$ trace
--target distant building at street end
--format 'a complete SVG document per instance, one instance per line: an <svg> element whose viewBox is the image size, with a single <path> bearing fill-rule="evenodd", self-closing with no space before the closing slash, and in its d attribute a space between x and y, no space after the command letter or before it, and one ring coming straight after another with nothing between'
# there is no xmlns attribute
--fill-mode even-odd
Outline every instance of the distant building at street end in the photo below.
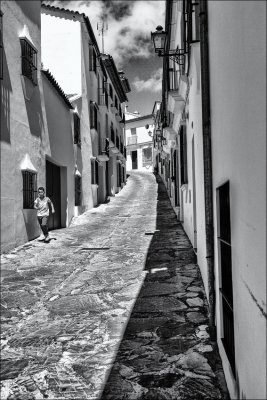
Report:
<svg viewBox="0 0 267 400"><path fill-rule="evenodd" d="M151 115L141 116L139 112L135 111L134 113L127 112L125 113L126 123L126 140L127 156L126 167L127 171L136 170L150 171L151 173L153 170L153 141L152 137L153 133L153 116Z"/></svg>

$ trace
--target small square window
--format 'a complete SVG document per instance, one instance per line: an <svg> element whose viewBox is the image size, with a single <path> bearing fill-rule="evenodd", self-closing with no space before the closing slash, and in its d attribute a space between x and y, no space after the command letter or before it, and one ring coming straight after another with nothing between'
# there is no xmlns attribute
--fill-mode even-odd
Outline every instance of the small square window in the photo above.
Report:
<svg viewBox="0 0 267 400"><path fill-rule="evenodd" d="M26 171L22 171L23 181L23 208L26 209L33 209L34 207L34 200L36 199L37 195L37 174L33 172Z"/></svg>
<svg viewBox="0 0 267 400"><path fill-rule="evenodd" d="M22 55L22 75L26 76L27 78L31 80L34 85L37 85L37 52L30 44L27 39L20 39L21 43Z"/></svg>

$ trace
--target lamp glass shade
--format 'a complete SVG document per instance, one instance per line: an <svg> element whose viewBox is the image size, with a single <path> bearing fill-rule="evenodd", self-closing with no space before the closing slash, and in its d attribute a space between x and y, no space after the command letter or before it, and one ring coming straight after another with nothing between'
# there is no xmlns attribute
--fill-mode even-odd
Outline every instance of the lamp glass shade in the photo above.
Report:
<svg viewBox="0 0 267 400"><path fill-rule="evenodd" d="M166 36L166 32L162 31L156 31L152 33L151 34L152 39L154 46L156 54L157 53L164 50L165 48Z"/></svg>

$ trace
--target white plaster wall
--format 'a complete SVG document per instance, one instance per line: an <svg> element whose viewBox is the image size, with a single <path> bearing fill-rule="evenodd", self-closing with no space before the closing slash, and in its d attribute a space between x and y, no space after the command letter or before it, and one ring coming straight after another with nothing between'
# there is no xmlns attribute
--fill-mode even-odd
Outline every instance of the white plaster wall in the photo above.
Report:
<svg viewBox="0 0 267 400"><path fill-rule="evenodd" d="M182 203L181 208L183 223L184 228L193 246L197 246L197 261L200 268L207 297L208 299L208 275L206 257L206 244L205 239L206 235L205 224L204 178L203 163L203 145L202 122L202 108L200 72L200 48L198 43L191 46L191 60L189 76L189 80L190 90L186 109L189 113L189 119L186 120L187 140L187 155L188 177L188 184L183 186L181 192ZM194 199L192 147L193 137L194 139L195 168L196 200L196 216L197 242L194 241L194 218L193 203Z"/></svg>
<svg viewBox="0 0 267 400"><path fill-rule="evenodd" d="M208 285L208 276L206 256L206 246L205 209L204 186L204 173L203 150L202 108L200 66L200 45L198 44L191 45L191 62L190 73L191 83L189 95L189 124L188 128L190 132L190 153L192 156L192 140L194 136L195 171L196 199L197 248L197 261L200 268L203 281L207 297L209 296ZM194 234L193 217L191 214L191 238ZM191 183L193 179L192 162L191 158L191 174ZM193 203L193 184L192 187L192 205ZM193 206L191 211L193 214Z"/></svg>
<svg viewBox="0 0 267 400"><path fill-rule="evenodd" d="M41 63L40 52L41 47L40 28L40 3L27 1L13 2L5 1L1 3L3 14L3 41L4 45L3 76L1 83L1 248L3 252L11 249L39 235L39 229L36 217L36 210L23 210L23 185L20 164L27 153L38 173L37 178L37 185L43 185L45 181L45 160L42 145L46 130L46 124L43 100L42 85L40 78L40 67ZM34 87L29 80L21 76L21 49L19 37L23 29L26 24L31 39L38 52L38 85Z"/></svg>
<svg viewBox="0 0 267 400"><path fill-rule="evenodd" d="M266 198L265 162L266 158L266 30L266 2L258 1L237 2L233 1L208 2L209 22L211 113L214 201L216 205L215 189L230 179L231 226L233 285L236 357L238 383L235 387L220 340L221 334L219 299L217 297L217 319L218 339L226 376L232 398L266 399L266 224L266 216L265 212ZM217 294L219 287L218 254L216 245L216 278ZM215 241L217 235L215 230Z"/></svg>
<svg viewBox="0 0 267 400"><path fill-rule="evenodd" d="M44 94L50 147L44 150L50 154L52 161L58 165L67 169L66 177L62 176L61 185L62 185L61 192L65 194L62 200L61 208L62 212L61 222L63 227L68 226L74 215L75 197L74 180L75 164L76 164L74 151L73 136L72 128L73 126L73 113L64 102L55 89L50 83L47 78L43 74L43 82Z"/></svg>
<svg viewBox="0 0 267 400"><path fill-rule="evenodd" d="M44 68L48 68L55 77L60 85L67 94L81 94L82 83L81 80L81 68L80 66L81 54L80 25L79 21L67 20L42 13L41 17L42 29L42 61L44 65Z"/></svg>

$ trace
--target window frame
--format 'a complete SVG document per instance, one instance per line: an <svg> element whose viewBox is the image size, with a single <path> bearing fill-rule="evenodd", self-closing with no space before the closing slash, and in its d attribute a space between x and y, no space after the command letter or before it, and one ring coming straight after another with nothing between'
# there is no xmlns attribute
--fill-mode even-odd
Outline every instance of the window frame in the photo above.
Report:
<svg viewBox="0 0 267 400"><path fill-rule="evenodd" d="M181 181L181 185L189 184L188 183L188 172L187 153L187 139L186 126L184 125L182 125L180 131L180 165Z"/></svg>
<svg viewBox="0 0 267 400"><path fill-rule="evenodd" d="M26 37L22 37L24 38L20 38L21 50L21 67L22 75L26 77L36 86L37 86L37 56L38 52L37 51Z"/></svg>
<svg viewBox="0 0 267 400"><path fill-rule="evenodd" d="M80 119L79 115L75 112L73 114L73 120L74 138L74 144L77 144L80 148L81 144L81 140L80 123Z"/></svg>
<svg viewBox="0 0 267 400"><path fill-rule="evenodd" d="M220 304L222 320L222 326L220 334L222 343L223 345L234 375L236 377L235 364L235 348L234 325L233 285L232 272L232 257L231 234L230 190L230 182L227 181L216 189L217 195L217 223L218 235L217 239L220 274L220 296L221 304Z"/></svg>
<svg viewBox="0 0 267 400"><path fill-rule="evenodd" d="M77 175L75 175L75 206L81 206L82 204L82 180L81 176Z"/></svg>
<svg viewBox="0 0 267 400"><path fill-rule="evenodd" d="M97 55L93 44L89 43L89 71L91 71L95 72L95 75L97 72Z"/></svg>
<svg viewBox="0 0 267 400"><path fill-rule="evenodd" d="M96 160L97 159L91 159L91 184L93 185L97 185L99 184L98 169L98 164Z"/></svg>
<svg viewBox="0 0 267 400"><path fill-rule="evenodd" d="M90 129L94 129L97 130L98 126L98 117L97 112L98 110L96 104L93 102L91 102L90 105Z"/></svg>
<svg viewBox="0 0 267 400"><path fill-rule="evenodd" d="M34 209L34 202L37 197L37 172L36 172L25 170L22 171L23 183L22 189L23 195L23 209Z"/></svg>

